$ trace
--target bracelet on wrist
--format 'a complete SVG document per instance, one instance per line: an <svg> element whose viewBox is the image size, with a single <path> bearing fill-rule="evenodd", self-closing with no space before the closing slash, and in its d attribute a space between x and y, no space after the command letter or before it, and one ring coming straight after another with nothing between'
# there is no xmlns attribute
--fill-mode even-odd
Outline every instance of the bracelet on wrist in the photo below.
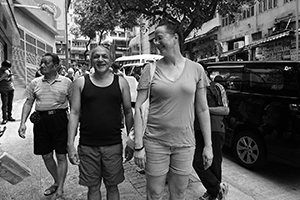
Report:
<svg viewBox="0 0 300 200"><path fill-rule="evenodd" d="M140 151L144 149L144 146L140 147L142 148L138 148L134 147L134 151Z"/></svg>

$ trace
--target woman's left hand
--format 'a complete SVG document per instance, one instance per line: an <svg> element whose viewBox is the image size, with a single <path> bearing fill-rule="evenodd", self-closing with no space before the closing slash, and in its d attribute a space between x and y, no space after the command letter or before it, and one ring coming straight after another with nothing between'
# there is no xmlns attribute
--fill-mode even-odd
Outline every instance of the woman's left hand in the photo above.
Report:
<svg viewBox="0 0 300 200"><path fill-rule="evenodd" d="M145 148L142 148L144 149L138 151L134 151L134 159L135 163L139 168L143 169L145 168L146 158L145 152Z"/></svg>
<svg viewBox="0 0 300 200"><path fill-rule="evenodd" d="M205 170L208 169L211 165L213 161L213 155L212 146L210 145L211 146L206 146L204 147L202 157L203 155L203 165Z"/></svg>
<svg viewBox="0 0 300 200"><path fill-rule="evenodd" d="M127 145L126 144L125 151L125 161L124 162L130 161L133 157L134 151L134 150Z"/></svg>

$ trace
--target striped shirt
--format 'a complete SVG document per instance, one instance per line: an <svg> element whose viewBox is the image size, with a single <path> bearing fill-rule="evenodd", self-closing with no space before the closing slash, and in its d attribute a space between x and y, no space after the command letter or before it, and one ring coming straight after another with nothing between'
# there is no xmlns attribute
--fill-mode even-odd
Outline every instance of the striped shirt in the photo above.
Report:
<svg viewBox="0 0 300 200"><path fill-rule="evenodd" d="M69 104L68 105L68 100L70 103L71 97L71 90L72 82L69 78L59 75L58 75L55 80L51 83L48 82L43 76L33 79L29 85L26 89L24 96L28 99L34 100L36 101L35 110L40 111L52 110L57 109L63 109L68 108Z"/></svg>
<svg viewBox="0 0 300 200"><path fill-rule="evenodd" d="M216 82L215 85L219 89L220 93L221 102L223 102L219 105L221 106L228 107L228 101L226 92L224 88L221 84Z"/></svg>

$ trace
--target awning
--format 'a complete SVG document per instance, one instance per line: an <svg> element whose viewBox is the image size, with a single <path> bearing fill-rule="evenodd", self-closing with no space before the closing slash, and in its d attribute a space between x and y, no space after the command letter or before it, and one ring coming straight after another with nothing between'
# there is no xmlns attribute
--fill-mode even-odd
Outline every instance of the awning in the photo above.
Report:
<svg viewBox="0 0 300 200"><path fill-rule="evenodd" d="M244 47L241 48L232 50L226 51L228 52L223 52L221 55L221 57L226 57L242 52L244 49Z"/></svg>
<svg viewBox="0 0 300 200"><path fill-rule="evenodd" d="M198 58L196 62L201 62L205 63L208 62L212 62L213 60L213 62L219 57L215 56L211 56L211 57L199 59Z"/></svg>
<svg viewBox="0 0 300 200"><path fill-rule="evenodd" d="M18 27L13 13L12 8L8 0L0 0L0 6L2 6L4 13L4 17L7 21L6 20L7 26L7 32L6 30L2 31L6 34L4 34L8 39L8 43L9 41L12 45L17 46L20 44L20 37Z"/></svg>
<svg viewBox="0 0 300 200"><path fill-rule="evenodd" d="M252 48L264 43L279 39L285 37L290 36L294 34L294 32L290 30L286 30L286 31L264 38L256 41L244 47L247 49L252 49Z"/></svg>
<svg viewBox="0 0 300 200"><path fill-rule="evenodd" d="M206 32L200 35L192 37L193 38L187 38L184 42L185 44L199 39L204 38L208 36L210 36L208 35L216 31L217 31L220 26L216 26Z"/></svg>

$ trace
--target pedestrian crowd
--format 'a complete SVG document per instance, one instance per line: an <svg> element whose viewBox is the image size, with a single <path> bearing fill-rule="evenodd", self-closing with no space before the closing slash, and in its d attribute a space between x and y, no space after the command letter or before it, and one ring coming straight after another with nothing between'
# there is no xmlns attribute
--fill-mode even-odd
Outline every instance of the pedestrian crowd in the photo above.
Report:
<svg viewBox="0 0 300 200"><path fill-rule="evenodd" d="M90 64L83 66L80 70L76 67L67 69L61 65L58 56L53 53L47 53L43 56L36 76L27 87L25 93L26 100L23 106L18 134L22 139L26 137L26 122L28 118L33 124L33 149L35 155L41 155L46 168L53 178L53 183L44 192L45 196L53 195L56 200L64 199L64 184L68 169L68 159L71 164L78 165L79 173L79 184L88 187L87 200L100 200L102 195L100 189L102 181L106 189L106 200L117 200L121 198L118 187L124 180L123 154L128 161L134 157L135 164L146 172L146 195L148 200L161 200L167 182L171 200L183 200L188 186L189 176L194 168L206 191L199 199L204 200L224 200L228 192L228 184L222 182L222 147L224 142L225 132L223 117L229 113L228 103L226 93L222 85L214 81L201 64L192 61L181 54L182 34L180 27L176 24L167 20L162 20L156 28L154 43L159 51L163 58L145 66L138 82L119 73L114 66L114 47L102 43L90 51ZM1 66L0 73L0 78L3 124L14 120L11 115L14 90L10 71L11 65L9 61L4 61ZM126 147L123 153L122 139L122 132L125 128L126 133L134 132L134 143L132 147ZM143 107L146 101L149 101L147 120L144 128ZM74 141L78 135L80 143L75 148Z"/></svg>

